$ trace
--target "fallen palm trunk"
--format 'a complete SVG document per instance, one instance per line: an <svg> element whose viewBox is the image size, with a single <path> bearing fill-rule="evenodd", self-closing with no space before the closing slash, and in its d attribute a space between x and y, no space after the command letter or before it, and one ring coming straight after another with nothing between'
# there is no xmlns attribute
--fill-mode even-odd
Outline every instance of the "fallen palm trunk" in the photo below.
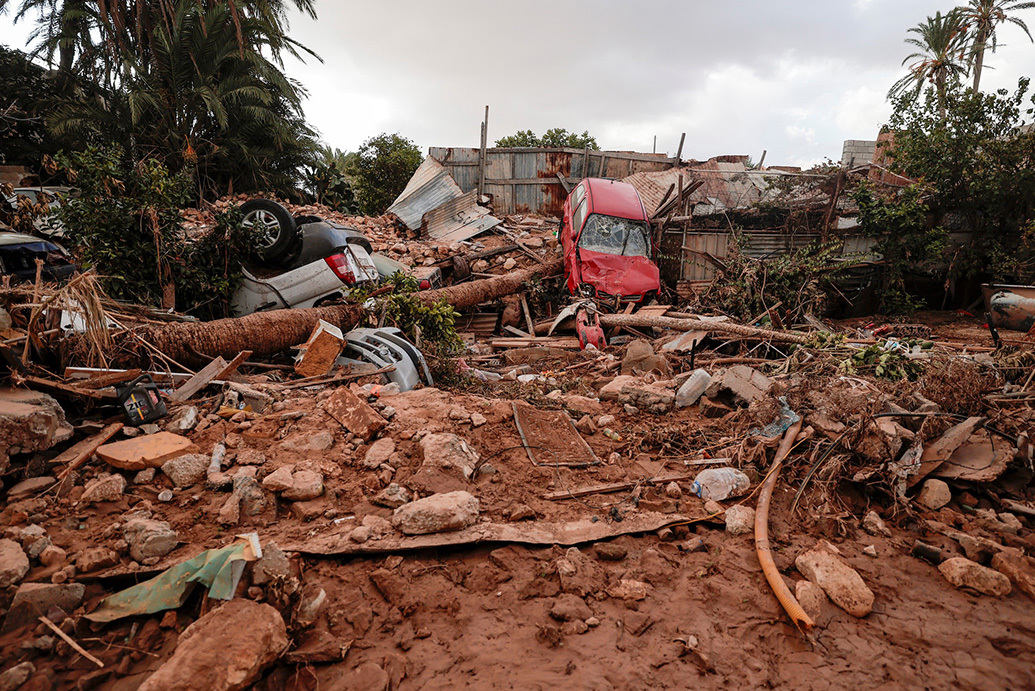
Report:
<svg viewBox="0 0 1035 691"><path fill-rule="evenodd" d="M649 327L666 328L683 331L703 331L718 332L771 341L804 344L809 343L809 337L796 333L751 327L728 322L710 321L635 314L600 314L600 325L607 327Z"/></svg>
<svg viewBox="0 0 1035 691"><path fill-rule="evenodd" d="M277 310L257 313L238 318L230 318L206 322L175 323L145 326L113 335L114 348L109 361L115 366L146 366L153 360L161 361L163 355L168 360L187 365L204 365L217 356L232 358L242 351L251 350L256 358L268 357L305 342L321 319L347 331L356 326L362 319L365 313L362 307L355 305L338 305L318 308ZM66 359L75 359L81 334L62 345Z"/></svg>
<svg viewBox="0 0 1035 691"><path fill-rule="evenodd" d="M560 274L563 270L563 261L559 259L539 266L512 272L503 275L419 293L421 300L429 304L443 299L455 308L460 309L468 308L506 296L515 294L527 289L528 283L537 277L542 278Z"/></svg>
<svg viewBox="0 0 1035 691"><path fill-rule="evenodd" d="M761 489L757 503L755 519L755 536L756 554L765 576L780 603L802 633L807 634L814 625L813 621L800 605L787 586L773 560L770 549L768 537L768 516L771 497L784 460L789 454L801 427L800 420L790 426L786 432L776 454L772 467Z"/></svg>

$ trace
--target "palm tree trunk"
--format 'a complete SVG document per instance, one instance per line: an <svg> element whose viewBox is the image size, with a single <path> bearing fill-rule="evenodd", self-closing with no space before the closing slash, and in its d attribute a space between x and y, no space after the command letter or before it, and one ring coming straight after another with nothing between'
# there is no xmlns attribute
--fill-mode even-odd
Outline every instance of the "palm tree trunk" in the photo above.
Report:
<svg viewBox="0 0 1035 691"><path fill-rule="evenodd" d="M987 38L986 33L982 31L975 37L974 46L973 83L973 91L978 93L983 65L983 59Z"/></svg>
<svg viewBox="0 0 1035 691"><path fill-rule="evenodd" d="M944 121L947 117L945 98L945 78L943 74L939 74L936 78L936 89L939 111L941 120Z"/></svg>

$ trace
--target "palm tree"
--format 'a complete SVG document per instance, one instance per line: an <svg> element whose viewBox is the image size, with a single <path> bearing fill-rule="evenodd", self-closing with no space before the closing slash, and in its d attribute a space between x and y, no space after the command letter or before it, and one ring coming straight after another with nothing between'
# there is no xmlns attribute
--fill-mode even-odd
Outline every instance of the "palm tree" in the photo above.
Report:
<svg viewBox="0 0 1035 691"><path fill-rule="evenodd" d="M961 11L957 8L944 15L940 12L909 29L908 33L916 34L919 38L909 36L904 42L920 49L904 58L902 64L912 61L908 74L894 84L888 94L890 99L907 93L912 100L918 97L925 81L934 83L941 115L945 118L945 91L948 86L966 72L965 57L965 32Z"/></svg>
<svg viewBox="0 0 1035 691"><path fill-rule="evenodd" d="M971 59L973 67L973 90L978 92L986 47L994 53L997 47L996 27L1001 24L1011 23L1020 27L1030 39L1034 40L1024 21L1009 14L1017 11L1035 8L1035 2L1014 0L969 0L969 4L960 8L965 27L974 32L971 44Z"/></svg>

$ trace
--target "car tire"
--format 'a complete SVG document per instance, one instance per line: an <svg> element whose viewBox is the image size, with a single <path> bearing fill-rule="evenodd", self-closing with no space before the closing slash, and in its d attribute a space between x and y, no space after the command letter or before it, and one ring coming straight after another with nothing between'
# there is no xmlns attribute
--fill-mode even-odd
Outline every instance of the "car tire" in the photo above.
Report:
<svg viewBox="0 0 1035 691"><path fill-rule="evenodd" d="M256 249L260 257L265 261L275 262L283 259L292 251L297 235L297 227L291 213L282 205L271 200L261 199L253 199L242 204L241 209L243 216L242 224L257 234Z"/></svg>

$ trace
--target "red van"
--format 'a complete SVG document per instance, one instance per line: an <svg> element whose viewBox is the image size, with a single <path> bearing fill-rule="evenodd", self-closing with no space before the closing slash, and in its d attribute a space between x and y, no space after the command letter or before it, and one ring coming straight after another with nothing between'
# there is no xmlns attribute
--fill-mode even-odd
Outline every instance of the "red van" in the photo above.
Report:
<svg viewBox="0 0 1035 691"><path fill-rule="evenodd" d="M653 260L656 254L645 209L634 187L622 182L596 178L588 178L581 181L569 195L564 203L562 225L560 231L569 294L595 298L603 302L639 303L656 296L660 286L660 272Z"/></svg>

